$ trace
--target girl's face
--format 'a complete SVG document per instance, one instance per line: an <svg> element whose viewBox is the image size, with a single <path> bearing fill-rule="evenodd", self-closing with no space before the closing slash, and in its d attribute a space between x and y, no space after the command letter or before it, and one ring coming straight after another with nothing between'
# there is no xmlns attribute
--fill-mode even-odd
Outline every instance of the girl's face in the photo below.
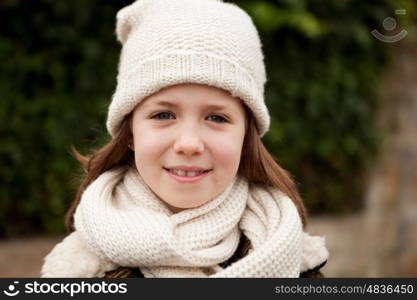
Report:
<svg viewBox="0 0 417 300"><path fill-rule="evenodd" d="M181 84L166 88L148 97L135 108L132 121L133 143L132 149L135 154L135 162L138 172L154 193L161 198L174 213L184 209L197 207L211 200L220 194L231 182L238 170L245 133L245 111L240 99L233 97L223 90L205 85L193 84Z"/></svg>

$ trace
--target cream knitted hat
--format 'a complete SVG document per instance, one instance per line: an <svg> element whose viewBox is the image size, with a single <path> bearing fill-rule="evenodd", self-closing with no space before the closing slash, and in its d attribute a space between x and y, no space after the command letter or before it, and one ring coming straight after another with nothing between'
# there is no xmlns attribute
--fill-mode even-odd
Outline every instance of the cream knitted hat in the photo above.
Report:
<svg viewBox="0 0 417 300"><path fill-rule="evenodd" d="M253 113L261 137L269 128L270 118L263 96L266 77L259 35L249 15L236 5L218 0L139 0L117 12L117 39L123 44L118 70L117 87L108 110L107 127L110 134L114 136L123 118L133 110L135 106L148 96L166 87L182 83L193 83L204 84L227 90L232 96L242 99Z"/></svg>

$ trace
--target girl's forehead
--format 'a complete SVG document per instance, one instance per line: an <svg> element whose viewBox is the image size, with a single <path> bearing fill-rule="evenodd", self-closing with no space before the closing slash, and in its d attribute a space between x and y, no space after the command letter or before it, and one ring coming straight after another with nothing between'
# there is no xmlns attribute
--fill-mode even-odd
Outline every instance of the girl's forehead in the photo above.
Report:
<svg viewBox="0 0 417 300"><path fill-rule="evenodd" d="M207 107L217 109L223 109L237 107L242 105L242 101L238 98L234 97L224 90L211 86L196 84L180 84L182 85L177 85L166 88L148 97L143 101L141 106L145 108L149 106L158 106L179 107L186 106L191 104L195 107Z"/></svg>

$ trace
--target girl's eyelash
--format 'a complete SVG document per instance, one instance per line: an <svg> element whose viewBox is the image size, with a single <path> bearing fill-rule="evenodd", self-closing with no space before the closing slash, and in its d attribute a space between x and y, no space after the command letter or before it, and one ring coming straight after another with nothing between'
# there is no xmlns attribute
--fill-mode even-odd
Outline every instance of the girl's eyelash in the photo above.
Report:
<svg viewBox="0 0 417 300"><path fill-rule="evenodd" d="M172 116L172 113L168 112L160 112L155 114L150 118L152 119L163 120L167 120L162 118L158 118L162 115L167 114ZM212 114L209 116L215 116L220 118L221 122L215 122L218 123L225 123L229 121L224 117L222 115L216 114Z"/></svg>
<svg viewBox="0 0 417 300"><path fill-rule="evenodd" d="M220 115L216 114L213 114L209 116L211 116L220 117L218 118L222 121L219 123L227 123L228 121L226 118Z"/></svg>
<svg viewBox="0 0 417 300"><path fill-rule="evenodd" d="M150 118L152 119L156 119L161 120L161 119L157 117L165 114L168 114L173 115L169 112L160 112L155 114Z"/></svg>

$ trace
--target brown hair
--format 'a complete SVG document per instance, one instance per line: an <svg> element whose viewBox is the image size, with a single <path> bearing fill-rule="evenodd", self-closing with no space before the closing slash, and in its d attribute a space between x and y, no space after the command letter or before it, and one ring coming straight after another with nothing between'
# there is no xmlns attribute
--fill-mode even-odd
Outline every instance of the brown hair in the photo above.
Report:
<svg viewBox="0 0 417 300"><path fill-rule="evenodd" d="M247 178L250 183L264 185L275 186L282 192L291 198L297 208L302 221L303 227L305 227L307 222L306 211L294 182L288 172L279 166L273 157L267 150L263 144L256 127L255 121L249 109L244 105L246 116L246 123L247 129L243 144L242 154L238 172ZM70 232L74 230L73 223L73 215L84 191L99 175L108 170L128 164L134 167L134 152L128 147L132 140L131 124L132 120L132 113L130 113L122 122L113 139L102 147L91 154L87 156L81 155L72 145L71 147L73 154L82 165L86 176L83 178L72 203L66 214L65 221L66 228Z"/></svg>

